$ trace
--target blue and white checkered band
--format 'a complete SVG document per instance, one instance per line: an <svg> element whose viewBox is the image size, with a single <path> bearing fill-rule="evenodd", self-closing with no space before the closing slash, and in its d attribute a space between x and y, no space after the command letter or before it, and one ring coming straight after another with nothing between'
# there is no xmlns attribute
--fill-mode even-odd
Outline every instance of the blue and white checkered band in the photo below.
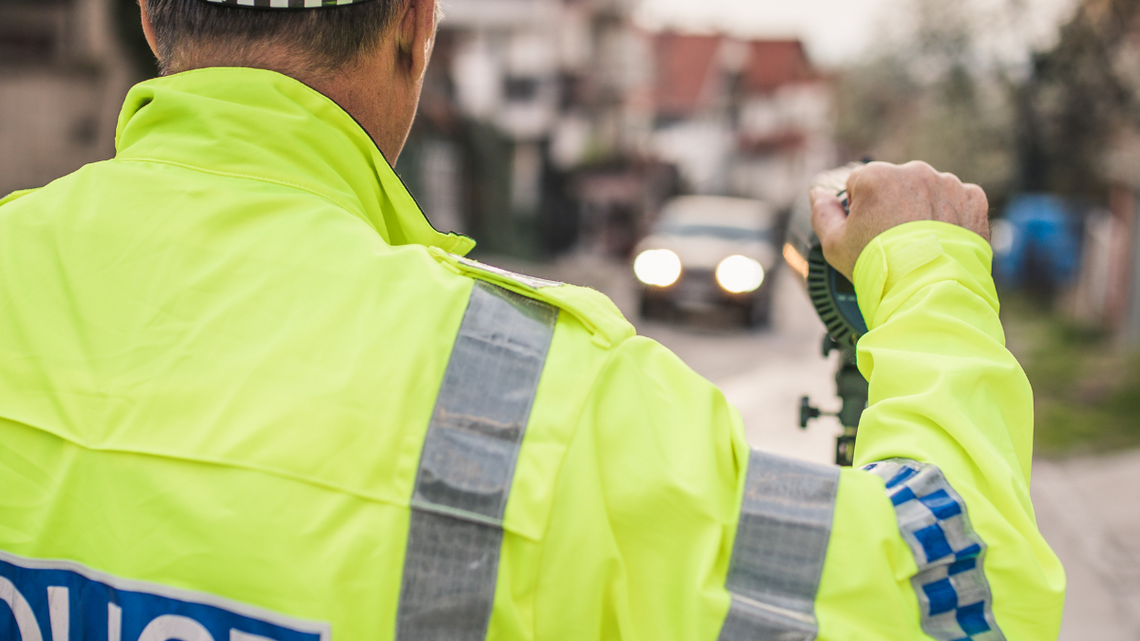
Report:
<svg viewBox="0 0 1140 641"><path fill-rule="evenodd" d="M305 9L345 5L358 4L371 1L372 0L205 0L209 2L229 6L265 9Z"/></svg>
<svg viewBox="0 0 1140 641"><path fill-rule="evenodd" d="M922 630L937 641L1004 641L1004 636L996 624L992 611L992 596L983 569L985 544L971 527L964 502L936 466L905 459L892 459L867 465L863 469L886 480L886 490L894 506L902 535L912 550L919 570L911 580L920 604Z"/></svg>

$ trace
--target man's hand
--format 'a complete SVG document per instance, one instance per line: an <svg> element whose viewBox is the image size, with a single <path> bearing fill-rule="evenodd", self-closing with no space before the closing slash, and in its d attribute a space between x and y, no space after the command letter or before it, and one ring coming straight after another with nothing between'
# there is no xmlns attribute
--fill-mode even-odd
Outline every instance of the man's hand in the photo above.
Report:
<svg viewBox="0 0 1140 641"><path fill-rule="evenodd" d="M819 187L811 191L812 225L821 242L825 258L832 266L851 280L856 262L863 249L879 234L895 226L911 221L934 220L954 224L975 232L989 241L988 202L983 190L975 184L963 184L955 175L938 172L924 162L914 161L901 166L878 162L869 163L854 170L847 181L847 192L850 214L846 216L837 195Z"/></svg>

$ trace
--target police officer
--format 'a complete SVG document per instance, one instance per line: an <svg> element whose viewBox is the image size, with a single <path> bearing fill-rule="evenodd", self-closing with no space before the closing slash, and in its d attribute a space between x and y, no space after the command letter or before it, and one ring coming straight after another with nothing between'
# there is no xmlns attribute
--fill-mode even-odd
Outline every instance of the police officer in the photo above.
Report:
<svg viewBox="0 0 1140 641"><path fill-rule="evenodd" d="M0 489L0 638L29 640L198 641L569 639L853 639L1024 640L1056 637L1064 584L1062 569L1036 528L1028 492L1032 428L1031 389L1004 342L990 271L986 200L980 190L922 164L870 164L850 177L850 219L830 194L813 193L815 224L831 262L854 281L870 332L859 342L859 366L871 383L854 470L815 466L748 449L739 416L718 391L654 341L639 337L608 300L591 290L515 275L462 258L473 241L433 230L391 169L412 120L435 32L435 0L141 0L143 26L165 73L130 90L118 125L116 155L36 190L10 195L0 205Z"/></svg>

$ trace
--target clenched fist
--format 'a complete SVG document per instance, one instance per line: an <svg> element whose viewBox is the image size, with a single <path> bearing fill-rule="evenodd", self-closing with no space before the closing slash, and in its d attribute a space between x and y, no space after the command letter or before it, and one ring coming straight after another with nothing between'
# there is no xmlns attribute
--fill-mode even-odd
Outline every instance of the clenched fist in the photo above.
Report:
<svg viewBox="0 0 1140 641"><path fill-rule="evenodd" d="M857 260L864 248L880 233L906 222L932 220L954 224L977 233L989 241L988 201L982 189L975 184L965 184L952 174L938 172L924 162L914 161L901 166L879 162L869 163L854 170L846 183L850 214L846 216L837 195L819 187L811 192L812 225L821 242L826 261L850 280Z"/></svg>

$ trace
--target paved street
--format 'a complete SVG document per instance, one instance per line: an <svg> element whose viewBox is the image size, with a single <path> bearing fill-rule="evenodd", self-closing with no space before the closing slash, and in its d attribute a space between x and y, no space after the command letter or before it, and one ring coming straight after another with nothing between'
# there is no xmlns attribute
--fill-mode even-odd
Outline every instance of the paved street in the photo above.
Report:
<svg viewBox="0 0 1140 641"><path fill-rule="evenodd" d="M1060 462L1035 460L1032 490L1039 526L1066 568L1068 583L1067 601L1060 639L1064 641L1137 641L1140 637L1140 500L1135 496L1140 484L1140 449L1110 456L1077 459Z"/></svg>
<svg viewBox="0 0 1140 641"><path fill-rule="evenodd" d="M834 359L824 360L818 349L824 330L800 286L787 268L777 273L775 306L772 328L754 332L737 328L728 316L682 318L680 323L641 322L636 315L636 285L626 265L578 255L551 265L534 266L503 261L490 261L507 268L592 287L609 295L644 334L668 346L699 373L716 382L742 413L750 444L770 451L820 463L831 463L838 424L832 417L820 418L806 431L798 429L799 397L806 394L826 411L839 408L834 393ZM1065 566L1070 581L1060 641L1140 641L1140 501L1135 497L1140 486L1140 450L1108 457L1035 462L1032 490L1040 527Z"/></svg>

